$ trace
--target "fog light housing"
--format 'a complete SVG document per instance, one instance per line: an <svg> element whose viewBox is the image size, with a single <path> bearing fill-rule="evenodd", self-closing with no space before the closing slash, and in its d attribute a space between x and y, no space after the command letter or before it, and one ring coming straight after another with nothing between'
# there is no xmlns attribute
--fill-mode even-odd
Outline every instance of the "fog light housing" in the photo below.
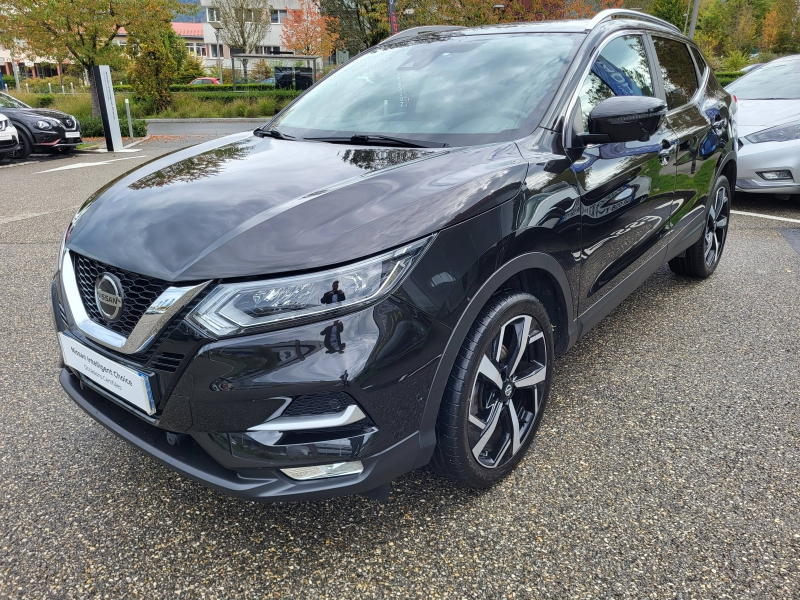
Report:
<svg viewBox="0 0 800 600"><path fill-rule="evenodd" d="M768 180L792 180L792 173L788 170L777 170L773 171L758 172L763 179Z"/></svg>
<svg viewBox="0 0 800 600"><path fill-rule="evenodd" d="M345 462L322 465L287 468L280 469L280 471L292 479L302 481L360 474L363 470L363 464L359 461Z"/></svg>

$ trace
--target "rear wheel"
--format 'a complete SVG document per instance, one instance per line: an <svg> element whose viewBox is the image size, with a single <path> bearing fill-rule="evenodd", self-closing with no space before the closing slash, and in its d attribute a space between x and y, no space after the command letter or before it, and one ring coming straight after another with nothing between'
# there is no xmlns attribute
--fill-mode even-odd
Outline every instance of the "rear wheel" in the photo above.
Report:
<svg viewBox="0 0 800 600"><path fill-rule="evenodd" d="M33 150L33 141L24 129L18 128L18 132L20 147L16 150L8 154L8 156L13 159L20 160L28 158Z"/></svg>
<svg viewBox="0 0 800 600"><path fill-rule="evenodd" d="M513 469L527 451L540 424L549 391L554 353L552 329L546 310L535 297L521 292L503 291L494 297L481 312L469 332L459 352L443 398L437 423L437 447L431 464L434 470L469 487L482 488L492 485Z"/></svg>
<svg viewBox="0 0 800 600"><path fill-rule="evenodd" d="M670 268L676 275L698 278L708 278L715 270L721 257L727 237L730 213L730 186L726 177L720 176L717 180L711 194L711 203L707 214L702 237L693 245L685 251L685 256L674 258L668 262Z"/></svg>

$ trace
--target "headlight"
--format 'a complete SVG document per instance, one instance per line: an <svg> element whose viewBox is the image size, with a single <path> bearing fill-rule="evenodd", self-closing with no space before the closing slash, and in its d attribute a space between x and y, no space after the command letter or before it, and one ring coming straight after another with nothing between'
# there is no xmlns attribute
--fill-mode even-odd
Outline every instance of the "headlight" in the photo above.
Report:
<svg viewBox="0 0 800 600"><path fill-rule="evenodd" d="M431 238L429 238L364 261L316 273L263 281L220 284L187 317L191 322L217 338L273 328L297 320L313 320L329 313L338 313L375 302L390 294L408 272Z"/></svg>
<svg viewBox="0 0 800 600"><path fill-rule="evenodd" d="M40 120L36 122L36 127L41 130L48 130L52 129L52 125L49 121Z"/></svg>
<svg viewBox="0 0 800 600"><path fill-rule="evenodd" d="M790 141L800 139L800 122L796 122L767 129L761 131L750 135L745 138L752 143L775 142Z"/></svg>
<svg viewBox="0 0 800 600"><path fill-rule="evenodd" d="M8 120L4 118L0 118L0 131L3 131L8 128L9 124Z"/></svg>

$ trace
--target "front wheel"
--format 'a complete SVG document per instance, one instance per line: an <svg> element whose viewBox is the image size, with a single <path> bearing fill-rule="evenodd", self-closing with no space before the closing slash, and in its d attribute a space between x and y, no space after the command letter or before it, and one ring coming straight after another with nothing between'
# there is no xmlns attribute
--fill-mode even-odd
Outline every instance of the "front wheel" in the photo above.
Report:
<svg viewBox="0 0 800 600"><path fill-rule="evenodd" d="M693 245L686 249L684 256L674 258L669 261L669 267L675 274L695 278L706 278L713 274L719 263L727 238L730 213L730 185L726 177L720 176L715 183L711 196L711 202L707 213L702 237Z"/></svg>
<svg viewBox="0 0 800 600"><path fill-rule="evenodd" d="M469 332L459 352L443 397L436 428L437 447L431 464L434 470L469 487L484 488L494 484L517 465L531 444L541 421L550 387L554 349L552 329L546 310L534 296L516 291L501 291L483 308Z"/></svg>
<svg viewBox="0 0 800 600"><path fill-rule="evenodd" d="M33 150L33 141L23 129L19 128L18 132L20 147L16 150L8 154L9 158L17 160L23 160L29 157Z"/></svg>

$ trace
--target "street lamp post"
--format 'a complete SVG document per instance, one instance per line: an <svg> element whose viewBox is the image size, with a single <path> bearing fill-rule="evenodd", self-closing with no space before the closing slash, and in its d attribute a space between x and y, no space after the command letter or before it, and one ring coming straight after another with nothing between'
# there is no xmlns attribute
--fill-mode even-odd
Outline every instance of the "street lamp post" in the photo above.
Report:
<svg viewBox="0 0 800 600"><path fill-rule="evenodd" d="M216 48L218 68L218 73L220 85L223 83L223 79L221 61L221 48L219 42L219 35L222 28L222 24L217 21L209 21L209 25L214 29L216 40Z"/></svg>

